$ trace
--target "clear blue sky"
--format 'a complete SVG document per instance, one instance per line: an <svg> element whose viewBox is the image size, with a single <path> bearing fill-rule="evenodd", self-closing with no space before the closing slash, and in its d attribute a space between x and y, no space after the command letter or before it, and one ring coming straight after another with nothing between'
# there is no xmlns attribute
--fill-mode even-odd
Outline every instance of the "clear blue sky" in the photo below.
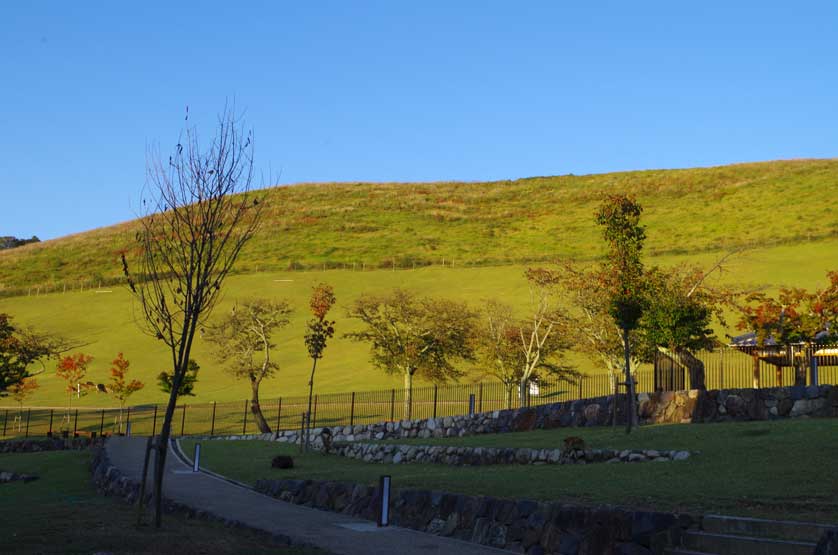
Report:
<svg viewBox="0 0 838 555"><path fill-rule="evenodd" d="M54 237L132 218L144 179L146 145L158 142L164 149L175 143L186 105L198 126L210 123L227 98L234 98L255 131L257 166L280 174L281 183L308 181L478 180L633 169L714 165L740 161L838 156L838 3L776 2L486 2L446 1L398 2L226 2L7 2L0 12L0 235Z"/></svg>

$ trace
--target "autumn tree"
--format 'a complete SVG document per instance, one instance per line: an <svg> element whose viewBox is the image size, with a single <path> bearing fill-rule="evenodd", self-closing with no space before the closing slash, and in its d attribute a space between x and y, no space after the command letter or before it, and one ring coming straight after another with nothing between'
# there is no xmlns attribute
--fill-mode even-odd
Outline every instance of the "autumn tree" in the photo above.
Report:
<svg viewBox="0 0 838 555"><path fill-rule="evenodd" d="M227 371L236 379L248 379L251 389L250 409L261 433L269 433L271 430L262 412L259 399L259 387L263 380L271 376L279 369L279 365L272 356L272 352L276 345L273 338L275 332L287 325L292 311L287 302L264 299L250 299L234 305L230 311L219 318L205 329L204 338L213 345L216 359L226 366Z"/></svg>
<svg viewBox="0 0 838 555"><path fill-rule="evenodd" d="M129 381L126 376L130 366L130 362L125 358L121 351L111 363L110 373L111 375L110 382L107 387L107 391L119 404L120 408L118 430L121 434L122 428L123 412L126 401L131 395L144 387L143 382L135 379Z"/></svg>
<svg viewBox="0 0 838 555"><path fill-rule="evenodd" d="M178 397L189 396L195 396L194 389L198 380L198 374L200 367L194 359L189 359L186 372L182 378L178 392ZM158 386L163 393L171 394L173 385L173 375L169 372L164 371L158 374L157 379Z"/></svg>
<svg viewBox="0 0 838 555"><path fill-rule="evenodd" d="M207 146L201 144L195 127L186 127L170 156L161 156L157 150L150 150L147 159L147 186L142 203L144 214L139 220L136 249L122 256L123 269L129 287L137 300L144 330L167 346L171 357L171 388L160 432L155 442L154 493L155 526L159 528L162 522L162 489L172 420L182 382L185 378L196 331L205 323L218 299L225 279L233 267L241 250L255 232L264 198L254 198L250 191L254 175L252 132L246 132L229 108L219 116L216 132Z"/></svg>
<svg viewBox="0 0 838 555"><path fill-rule="evenodd" d="M741 329L754 332L757 346L764 347L770 340L779 345L803 344L803 348L795 361L795 384L805 384L807 366L814 367L815 361L812 355L812 347L817 344L838 341L838 271L832 271L827 274L828 283L825 288L810 292L801 288L782 288L776 298L760 292L749 294L740 310L740 319L737 325ZM754 378L755 388L759 385L758 362L755 358L755 371Z"/></svg>
<svg viewBox="0 0 838 555"><path fill-rule="evenodd" d="M23 404L39 387L37 379L33 377L27 377L11 386L8 390L13 399L18 403L19 410L17 419L18 423L18 431L20 431L22 422L22 412Z"/></svg>
<svg viewBox="0 0 838 555"><path fill-rule="evenodd" d="M415 375L437 384L463 374L455 365L456 361L474 361L474 335L477 324L477 315L466 304L442 298L420 297L406 290L396 289L386 295L365 295L357 299L349 308L348 315L362 322L363 330L345 335L350 339L369 343L372 364L388 373L399 374L404 378L405 401L405 418L412 418L412 396L413 382Z"/></svg>
<svg viewBox="0 0 838 555"><path fill-rule="evenodd" d="M12 324L12 317L7 314L0 313L0 397L7 395L10 389L27 378L33 376L32 365L40 365L40 372L45 371L48 360L73 347L69 342L58 337L39 333L29 330L20 328Z"/></svg>
<svg viewBox="0 0 838 555"><path fill-rule="evenodd" d="M304 339L309 355L312 360L312 368L309 383L308 409L306 415L306 430L305 449L310 446L310 435L313 391L315 372L318 360L322 358L327 342L334 334L335 321L327 319L327 315L335 303L336 299L332 286L322 283L313 288L312 294L309 305L313 317L307 323L307 329Z"/></svg>
<svg viewBox="0 0 838 555"><path fill-rule="evenodd" d="M601 227L608 249L603 267L602 280L599 284L609 301L609 312L622 331L624 350L624 369L627 387L627 434L637 424L637 417L635 406L635 384L631 372L631 357L630 334L637 326L644 309L643 266L641 255L646 235L644 227L639 224L642 208L633 197L624 195L609 195L600 206L596 214L596 221Z"/></svg>
<svg viewBox="0 0 838 555"><path fill-rule="evenodd" d="M91 381L84 381L87 373L89 363L93 360L92 356L82 353L73 354L61 357L57 363L56 372L57 377L67 382L65 390L68 394L68 401L67 410L64 419L69 424L72 399L74 394L81 397L96 389L96 385Z"/></svg>

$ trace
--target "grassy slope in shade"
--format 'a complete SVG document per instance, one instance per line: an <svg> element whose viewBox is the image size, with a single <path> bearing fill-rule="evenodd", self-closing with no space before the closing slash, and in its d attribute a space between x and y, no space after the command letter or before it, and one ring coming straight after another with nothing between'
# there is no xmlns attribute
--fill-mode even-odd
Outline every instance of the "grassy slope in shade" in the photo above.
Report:
<svg viewBox="0 0 838 555"><path fill-rule="evenodd" d="M592 215L604 193L628 192L636 195L645 208L644 221L649 231L649 253L687 253L749 245L767 246L838 235L838 214L830 199L838 189L838 159L782 161L679 170L653 170L581 176L542 177L486 183L344 184L301 185L267 190L268 207L261 230L243 253L237 271L281 270L293 263L313 267L324 263L377 266L422 264L454 260L456 264L507 263L567 256L588 259L602 253L599 231L592 223ZM0 252L0 289L26 288L32 285L77 287L80 280L95 284L99 279L119 277L118 251L129 245L135 223L129 222L38 244Z"/></svg>
<svg viewBox="0 0 838 555"><path fill-rule="evenodd" d="M288 298L296 310L290 325L278 335L276 357L281 367L276 377L268 380L262 386L262 399L306 394L310 363L302 340L307 313L307 303L312 284L324 279L335 286L338 302L335 314L338 336L331 341L317 371L316 390L321 393L401 387L401 381L374 368L369 364L367 346L345 340L341 335L355 328L354 322L346 318L344 307L362 293L384 290L397 286L413 289L423 293L461 298L474 306L491 297L525 307L528 297L522 266L472 268L428 268L400 271L265 272L233 276L228 280L223 301L217 310L224 310L238 299L253 295ZM170 363L166 350L162 344L141 333L135 323L130 296L124 287L114 286L109 294L91 291L0 299L0 311L12 314L19 323L89 342L82 350L95 356L88 377L96 383L108 382L110 362L120 350L131 362L130 375L145 382L147 387L130 398L130 404L165 402L166 396L156 387L155 376ZM725 280L747 286L775 288L783 284L813 288L825 285L825 272L835 266L838 238L794 246L787 245L741 253L729 262ZM202 368L195 396L186 402L230 401L245 399L250 393L245 381L234 381L212 360L210 347L198 336L193 353ZM66 403L65 383L55 378L54 363L50 363L46 372L38 377L41 387L31 401L33 405L61 406ZM654 257L650 262L668 265L688 260L710 266L719 253L703 253L698 255ZM92 394L72 403L79 406L113 406L111 399L99 394ZM576 357L574 361L585 372L602 372L586 359ZM474 369L466 379L473 380L481 376L480 369ZM0 405L12 406L7 398ZM733 328L719 332L736 333Z"/></svg>
<svg viewBox="0 0 838 555"><path fill-rule="evenodd" d="M167 514L162 530L158 531L151 527L136 527L136 507L97 494L91 482L89 466L90 453L86 451L62 451L24 454L0 454L0 469L39 476L39 480L26 484L19 482L3 484L0 496L0 554L73 554L110 553L118 554L139 553L175 553L186 555L211 553L228 554L251 553L257 554L312 555L323 554L320 550L278 547L265 537L245 530L233 530L224 526Z"/></svg>
<svg viewBox="0 0 838 555"><path fill-rule="evenodd" d="M838 430L837 419L803 419L782 421L641 427L628 437L622 429L598 428L567 428L544 431L477 436L433 442L448 445L499 446L558 448L569 434L583 437L591 448L685 449L695 453L687 461L660 463L572 465L499 465L480 467L455 467L423 464L383 465L317 454L298 455L296 447L274 442L238 441L211 441L202 443L202 464L222 474L251 484L262 478L291 478L350 481L375 484L381 474L391 474L395 488L422 488L507 498L525 498L590 503L609 503L667 511L733 514L772 518L835 522L838 518L838 475L832 470L838 451L834 438ZM270 469L271 457L282 452L295 457L294 470ZM192 453L193 442L183 441L186 453Z"/></svg>

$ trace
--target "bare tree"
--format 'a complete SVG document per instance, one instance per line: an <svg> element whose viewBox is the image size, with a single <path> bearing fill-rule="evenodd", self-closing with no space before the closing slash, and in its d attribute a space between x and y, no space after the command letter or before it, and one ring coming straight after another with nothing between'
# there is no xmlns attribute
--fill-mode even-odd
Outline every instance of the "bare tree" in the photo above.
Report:
<svg viewBox="0 0 838 555"><path fill-rule="evenodd" d="M287 325L292 311L287 302L264 299L250 299L234 306L230 312L224 315L206 329L205 338L214 345L217 360L226 364L231 375L238 379L247 378L251 387L251 411L261 433L270 433L271 430L262 412L259 399L259 388L262 381L279 369L279 365L272 359L272 349L276 346L272 339L275 331Z"/></svg>
<svg viewBox="0 0 838 555"><path fill-rule="evenodd" d="M219 116L215 135L205 151L200 144L196 128L185 128L171 156L165 160L155 148L147 154L147 189L142 202L144 212L136 238L139 246L132 272L124 253L122 259L124 272L141 310L144 330L165 344L170 349L172 369L172 387L159 437L155 444L156 451L154 479L155 526L161 526L164 469L173 415L181 383L186 373L195 333L209 315L219 297L224 280L232 268L242 248L255 231L262 208L261 199L248 194L254 178L252 131L245 132L230 108L226 108Z"/></svg>

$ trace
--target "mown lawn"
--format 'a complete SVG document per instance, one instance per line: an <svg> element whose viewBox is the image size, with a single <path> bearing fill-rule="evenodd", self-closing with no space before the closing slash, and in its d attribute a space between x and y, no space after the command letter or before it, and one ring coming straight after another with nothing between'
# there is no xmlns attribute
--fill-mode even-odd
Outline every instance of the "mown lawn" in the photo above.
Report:
<svg viewBox="0 0 838 555"><path fill-rule="evenodd" d="M39 475L41 479L25 484L18 482L0 484L0 554L73 553L87 554L105 552L117 554L140 553L156 553L201 554L278 553L288 555L315 555L322 552L310 549L283 547L256 533L168 514L160 531L148 526L137 527L135 508L114 499L98 495L91 484L89 468L90 452L64 451L23 454L0 454L0 470Z"/></svg>
<svg viewBox="0 0 838 555"><path fill-rule="evenodd" d="M457 467L437 465L381 465L316 454L298 455L298 448L287 444L253 441L208 441L202 443L202 463L209 469L250 484L261 478L294 478L351 481L375 484L381 474L391 474L395 488L426 488L479 495L588 503L607 503L669 511L736 514L764 517L838 522L838 473L834 470L838 455L838 419L800 419L791 421L655 426L644 427L627 437L622 429L568 429L467 437L450 440L424 440L415 443L441 443L454 445L556 447L569 435L582 436L590 447L685 449L695 454L684 462L625 464ZM279 453L295 455L295 468L290 470L270 469L270 458ZM183 441L185 452L192 453L194 441Z"/></svg>

